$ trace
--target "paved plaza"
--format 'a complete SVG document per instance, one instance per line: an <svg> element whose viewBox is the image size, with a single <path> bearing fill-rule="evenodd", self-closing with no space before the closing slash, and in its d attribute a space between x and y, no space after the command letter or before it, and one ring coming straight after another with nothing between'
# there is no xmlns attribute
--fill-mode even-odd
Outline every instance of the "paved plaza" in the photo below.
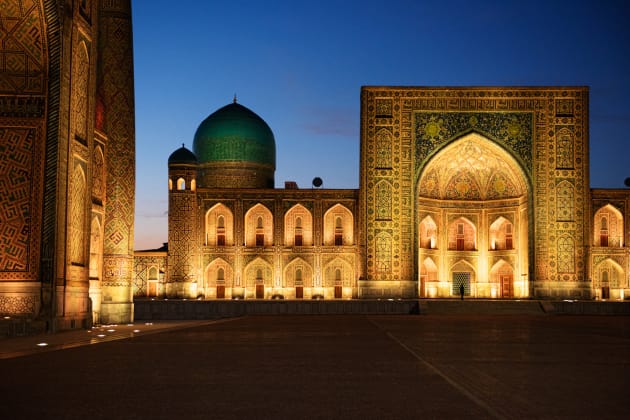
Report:
<svg viewBox="0 0 630 420"><path fill-rule="evenodd" d="M475 418L624 419L630 417L630 317L619 316L441 315L375 315L252 316L214 321L142 323L39 337L0 340L1 397L3 418L159 419L278 418ZM49 346L37 348L34 343L48 337Z"/></svg>

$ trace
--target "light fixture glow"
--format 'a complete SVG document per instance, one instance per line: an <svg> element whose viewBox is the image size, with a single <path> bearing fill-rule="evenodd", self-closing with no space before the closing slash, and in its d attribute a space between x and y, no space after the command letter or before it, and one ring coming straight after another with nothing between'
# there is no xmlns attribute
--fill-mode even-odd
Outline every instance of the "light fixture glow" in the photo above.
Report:
<svg viewBox="0 0 630 420"><path fill-rule="evenodd" d="M37 346L42 347L48 346L48 343L44 342L40 342L42 343L37 343Z"/></svg>

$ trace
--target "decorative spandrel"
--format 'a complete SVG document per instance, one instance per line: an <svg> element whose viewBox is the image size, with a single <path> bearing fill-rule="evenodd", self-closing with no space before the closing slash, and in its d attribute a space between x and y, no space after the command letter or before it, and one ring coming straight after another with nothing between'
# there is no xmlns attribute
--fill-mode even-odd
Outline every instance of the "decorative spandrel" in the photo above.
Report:
<svg viewBox="0 0 630 420"><path fill-rule="evenodd" d="M532 169L533 114L530 112L415 112L414 130L416 141L415 147L416 163L416 169L421 168L441 146L470 132L477 132L502 145L520 159L530 174Z"/></svg>

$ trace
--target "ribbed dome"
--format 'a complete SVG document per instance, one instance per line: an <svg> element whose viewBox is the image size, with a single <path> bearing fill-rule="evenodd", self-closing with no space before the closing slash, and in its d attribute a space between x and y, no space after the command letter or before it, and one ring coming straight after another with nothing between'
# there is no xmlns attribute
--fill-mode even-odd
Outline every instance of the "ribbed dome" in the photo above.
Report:
<svg viewBox="0 0 630 420"><path fill-rule="evenodd" d="M178 149L171 154L168 159L168 165L175 164L197 164L198 161L194 153L188 149L183 145Z"/></svg>
<svg viewBox="0 0 630 420"><path fill-rule="evenodd" d="M244 162L268 165L275 169L275 141L272 131L263 119L246 107L234 102L214 112L201 123L194 136L193 150L200 163L219 162Z"/></svg>

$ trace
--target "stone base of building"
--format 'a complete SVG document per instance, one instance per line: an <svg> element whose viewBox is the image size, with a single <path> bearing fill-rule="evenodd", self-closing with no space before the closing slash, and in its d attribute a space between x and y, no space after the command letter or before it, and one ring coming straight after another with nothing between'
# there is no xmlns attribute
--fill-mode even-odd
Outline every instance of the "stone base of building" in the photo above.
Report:
<svg viewBox="0 0 630 420"><path fill-rule="evenodd" d="M533 290L532 297L538 299L572 299L587 300L595 298L590 282L565 282L543 281L535 281L532 286Z"/></svg>
<svg viewBox="0 0 630 420"><path fill-rule="evenodd" d="M101 305L101 311L100 318L102 324L111 324L128 323L133 322L134 303L130 302L113 303L111 302L103 302Z"/></svg>
<svg viewBox="0 0 630 420"><path fill-rule="evenodd" d="M358 297L362 299L375 299L392 298L411 299L417 297L417 282L413 281L396 281L375 280L371 281L358 281Z"/></svg>
<svg viewBox="0 0 630 420"><path fill-rule="evenodd" d="M13 281L9 282L0 282L0 314L4 316L16 315L33 317L39 314L41 305L41 282L28 282Z"/></svg>

